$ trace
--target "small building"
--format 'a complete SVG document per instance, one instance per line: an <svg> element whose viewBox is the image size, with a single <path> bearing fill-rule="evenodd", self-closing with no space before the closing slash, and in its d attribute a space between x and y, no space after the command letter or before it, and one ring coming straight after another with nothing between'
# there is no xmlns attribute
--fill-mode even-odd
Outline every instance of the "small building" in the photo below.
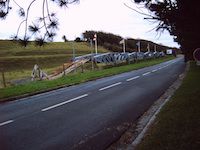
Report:
<svg viewBox="0 0 200 150"><path fill-rule="evenodd" d="M167 55L172 55L173 54L173 50L171 49L167 49L166 52Z"/></svg>

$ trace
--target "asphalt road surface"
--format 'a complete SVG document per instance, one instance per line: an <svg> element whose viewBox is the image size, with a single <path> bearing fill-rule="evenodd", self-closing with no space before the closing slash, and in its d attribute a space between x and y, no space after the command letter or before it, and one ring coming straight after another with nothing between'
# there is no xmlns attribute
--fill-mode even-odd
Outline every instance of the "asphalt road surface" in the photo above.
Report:
<svg viewBox="0 0 200 150"><path fill-rule="evenodd" d="M137 120L164 92L177 78L184 70L185 64L182 57L157 65L126 73L89 82L74 86L64 88L40 94L10 102L0 104L0 150L59 150L82 149L86 150L91 149L99 150L107 148L110 144L120 137L130 124Z"/></svg>

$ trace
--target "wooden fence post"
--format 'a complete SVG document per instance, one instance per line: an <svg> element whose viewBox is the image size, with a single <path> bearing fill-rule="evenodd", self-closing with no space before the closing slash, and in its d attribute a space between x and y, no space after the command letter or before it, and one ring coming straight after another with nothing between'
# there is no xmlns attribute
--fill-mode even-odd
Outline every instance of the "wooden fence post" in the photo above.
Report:
<svg viewBox="0 0 200 150"><path fill-rule="evenodd" d="M65 76L65 64L63 64L63 76Z"/></svg>
<svg viewBox="0 0 200 150"><path fill-rule="evenodd" d="M4 89L6 87L6 83L5 79L4 70L2 68L1 73L2 71L2 77Z"/></svg>
<svg viewBox="0 0 200 150"><path fill-rule="evenodd" d="M81 72L84 73L84 65L81 61Z"/></svg>

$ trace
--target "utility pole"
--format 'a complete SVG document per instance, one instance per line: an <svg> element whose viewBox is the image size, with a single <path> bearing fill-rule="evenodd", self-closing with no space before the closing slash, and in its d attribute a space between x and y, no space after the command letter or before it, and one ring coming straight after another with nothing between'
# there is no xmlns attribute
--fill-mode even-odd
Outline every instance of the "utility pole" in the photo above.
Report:
<svg viewBox="0 0 200 150"><path fill-rule="evenodd" d="M157 52L157 48L155 43L154 47L154 51Z"/></svg>
<svg viewBox="0 0 200 150"><path fill-rule="evenodd" d="M140 42L139 40L136 44L138 47L138 52L142 51L141 50L140 46Z"/></svg>
<svg viewBox="0 0 200 150"><path fill-rule="evenodd" d="M120 44L124 44L122 45L123 47L123 52L124 54L126 50L124 49L126 48L125 45L125 39L123 39L118 43Z"/></svg>
<svg viewBox="0 0 200 150"><path fill-rule="evenodd" d="M92 70L94 70L94 66L93 57L93 43L91 38L90 40L91 52L91 58Z"/></svg>
<svg viewBox="0 0 200 150"><path fill-rule="evenodd" d="M74 41L71 41L72 49L72 60L75 61L75 52ZM75 68L73 72L76 73L77 69ZM65 75L65 72L64 73Z"/></svg>
<svg viewBox="0 0 200 150"><path fill-rule="evenodd" d="M96 32L94 36L95 46L95 54L99 53L96 51L98 51L97 48L97 36Z"/></svg>
<svg viewBox="0 0 200 150"><path fill-rule="evenodd" d="M149 53L150 51L150 46L148 42L147 49Z"/></svg>
<svg viewBox="0 0 200 150"><path fill-rule="evenodd" d="M73 41L71 42L72 46L72 57L74 61L75 58L75 50Z"/></svg>
<svg viewBox="0 0 200 150"><path fill-rule="evenodd" d="M124 54L125 52L125 40L124 38L123 49Z"/></svg>

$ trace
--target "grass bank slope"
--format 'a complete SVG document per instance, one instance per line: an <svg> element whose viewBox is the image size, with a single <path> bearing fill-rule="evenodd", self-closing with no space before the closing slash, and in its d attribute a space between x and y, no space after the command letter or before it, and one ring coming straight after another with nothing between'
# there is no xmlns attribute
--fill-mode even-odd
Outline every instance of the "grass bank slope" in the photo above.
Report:
<svg viewBox="0 0 200 150"><path fill-rule="evenodd" d="M89 44L85 42L55 42L49 43L43 46L44 47L35 46L34 42L30 43L27 47L22 47L19 43L7 40L0 40L0 72L2 68L4 70L6 83L8 85L12 84L13 81L20 79L26 78L30 78L31 74L34 64L38 64L41 69L47 73L50 74L60 66L64 63L70 62L71 59L73 54L73 47L75 51L75 56L78 56L91 53L94 49L95 48L91 48ZM98 52L101 53L107 52L109 51L101 47L98 47ZM2 80L0 75L0 88L3 87L1 80Z"/></svg>
<svg viewBox="0 0 200 150"><path fill-rule="evenodd" d="M37 81L26 84L13 86L5 88L0 89L0 101L4 101L5 99L10 97L17 96L25 94L32 94L36 92L39 92L53 89L58 88L63 86L67 86L82 83L88 81L97 79L118 74L129 71L138 69L149 66L155 65L168 60L173 59L173 57L164 57L162 58L156 59L146 60L136 63L128 65L121 66L109 68L101 70L88 71L83 73L70 74L61 78L55 80L47 81Z"/></svg>
<svg viewBox="0 0 200 150"><path fill-rule="evenodd" d="M35 46L34 43L30 43L27 47L23 47L21 46L17 43L12 41L4 40L0 40L0 67L4 69L6 71L17 71L27 69L32 69L34 64L38 64L40 67L45 68L50 68L58 66L63 64L64 63L69 62L72 57L73 51L72 51L74 47L75 51L76 56L92 53L91 52L93 49L85 42L65 42L67 43L61 42L55 42L49 43L42 47ZM109 51L101 47L99 47L98 52L100 53L107 52Z"/></svg>

